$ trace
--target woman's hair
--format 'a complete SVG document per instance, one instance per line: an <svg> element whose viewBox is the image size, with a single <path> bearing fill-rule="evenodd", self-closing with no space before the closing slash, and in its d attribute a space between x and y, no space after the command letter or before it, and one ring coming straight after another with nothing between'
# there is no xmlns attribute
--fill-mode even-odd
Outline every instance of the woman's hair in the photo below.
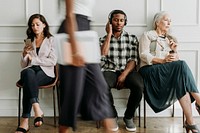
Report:
<svg viewBox="0 0 200 133"><path fill-rule="evenodd" d="M154 15L153 22L153 29L155 30L157 27L156 23L160 21L165 15L167 15L169 14L165 11L161 11L159 12Z"/></svg>
<svg viewBox="0 0 200 133"><path fill-rule="evenodd" d="M169 13L165 11L161 11L159 12L154 15L153 22L153 29L156 30L157 28L157 24L156 23L160 21L165 15L169 15ZM177 44L177 40L174 36L170 35L170 30L171 30L170 28L167 34L166 32L166 36L169 40L173 39Z"/></svg>
<svg viewBox="0 0 200 133"><path fill-rule="evenodd" d="M35 36L36 36L34 32L33 31L32 27L32 23L35 18L39 19L41 22L45 24L45 27L43 33L45 38L46 36L48 38L52 36L52 35L49 30L49 26L44 16L40 14L34 14L29 18L28 23L28 29L26 30L27 38L31 39L33 41Z"/></svg>

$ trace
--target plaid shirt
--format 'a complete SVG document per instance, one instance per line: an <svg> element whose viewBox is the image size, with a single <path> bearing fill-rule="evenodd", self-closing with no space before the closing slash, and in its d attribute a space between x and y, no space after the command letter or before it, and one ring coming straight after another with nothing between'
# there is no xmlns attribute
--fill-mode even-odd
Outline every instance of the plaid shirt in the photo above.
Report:
<svg viewBox="0 0 200 133"><path fill-rule="evenodd" d="M127 63L131 60L135 61L136 63L137 64L138 64L138 60L139 56L138 51L139 43L137 37L134 35L130 35L125 31L123 31L119 39L116 39L112 34L110 44L110 49L107 56L102 56L101 61L102 72L103 71L123 71L125 68ZM106 37L105 35L104 37L103 37L99 39L100 43L100 45L102 45Z"/></svg>

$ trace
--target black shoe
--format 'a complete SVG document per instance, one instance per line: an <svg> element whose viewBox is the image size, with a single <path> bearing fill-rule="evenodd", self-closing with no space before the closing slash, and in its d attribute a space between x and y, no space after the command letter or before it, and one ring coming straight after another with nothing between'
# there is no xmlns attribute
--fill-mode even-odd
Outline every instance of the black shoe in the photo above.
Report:
<svg viewBox="0 0 200 133"><path fill-rule="evenodd" d="M34 125L35 127L39 127L43 125L44 121L43 120L43 116L45 115L40 116L42 117L36 117L34 120ZM37 122L41 122L41 124L40 125L36 125Z"/></svg>
<svg viewBox="0 0 200 133"><path fill-rule="evenodd" d="M23 128L19 127L15 130L23 133L27 133L29 131L29 127L27 130Z"/></svg>

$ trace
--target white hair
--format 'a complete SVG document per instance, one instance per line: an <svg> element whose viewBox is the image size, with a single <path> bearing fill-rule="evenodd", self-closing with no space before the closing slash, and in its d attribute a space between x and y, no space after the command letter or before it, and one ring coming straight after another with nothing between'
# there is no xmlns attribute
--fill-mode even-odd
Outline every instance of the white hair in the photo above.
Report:
<svg viewBox="0 0 200 133"><path fill-rule="evenodd" d="M168 12L164 11L161 11L159 12L154 15L153 22L153 29L155 30L157 28L157 24L156 23L160 21L163 17L163 16L168 15Z"/></svg>
<svg viewBox="0 0 200 133"><path fill-rule="evenodd" d="M157 28L157 22L159 22L164 16L169 15L169 13L165 11L161 11L159 12L154 15L153 22L153 29L156 30ZM166 34L166 36L169 40L173 39L177 44L177 40L176 37L175 37L172 35L170 35L171 31L171 27Z"/></svg>

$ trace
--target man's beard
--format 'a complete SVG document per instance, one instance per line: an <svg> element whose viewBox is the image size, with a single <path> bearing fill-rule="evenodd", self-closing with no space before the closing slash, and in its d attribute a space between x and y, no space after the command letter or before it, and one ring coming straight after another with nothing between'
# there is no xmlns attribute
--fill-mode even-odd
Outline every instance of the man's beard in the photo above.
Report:
<svg viewBox="0 0 200 133"><path fill-rule="evenodd" d="M122 32L122 29L113 29L113 32Z"/></svg>

